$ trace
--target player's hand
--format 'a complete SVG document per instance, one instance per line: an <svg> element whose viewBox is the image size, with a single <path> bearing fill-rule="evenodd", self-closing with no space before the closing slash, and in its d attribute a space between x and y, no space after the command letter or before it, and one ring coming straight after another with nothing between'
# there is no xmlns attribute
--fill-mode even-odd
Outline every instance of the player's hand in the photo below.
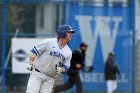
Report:
<svg viewBox="0 0 140 93"><path fill-rule="evenodd" d="M81 64L76 64L76 68L79 69L82 67Z"/></svg>
<svg viewBox="0 0 140 93"><path fill-rule="evenodd" d="M87 73L91 72L91 70L92 72L94 68L92 67L94 66L85 66L84 68L84 72Z"/></svg>
<svg viewBox="0 0 140 93"><path fill-rule="evenodd" d="M28 63L27 61L27 68L30 72L31 71L34 69L34 62L29 61Z"/></svg>
<svg viewBox="0 0 140 93"><path fill-rule="evenodd" d="M56 76L54 77L57 77L62 74L61 69L62 68L56 65Z"/></svg>

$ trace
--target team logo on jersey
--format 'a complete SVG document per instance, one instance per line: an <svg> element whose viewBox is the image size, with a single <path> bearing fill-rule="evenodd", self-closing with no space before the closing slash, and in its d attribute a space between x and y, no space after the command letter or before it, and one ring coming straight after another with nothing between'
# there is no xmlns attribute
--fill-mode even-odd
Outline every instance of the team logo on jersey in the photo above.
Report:
<svg viewBox="0 0 140 93"><path fill-rule="evenodd" d="M20 49L16 51L13 56L14 56L17 61L22 62L27 58L27 54L24 50Z"/></svg>
<svg viewBox="0 0 140 93"><path fill-rule="evenodd" d="M65 61L65 59L64 55L58 52L54 51L50 51L50 55L53 56L54 56L58 57L64 61Z"/></svg>

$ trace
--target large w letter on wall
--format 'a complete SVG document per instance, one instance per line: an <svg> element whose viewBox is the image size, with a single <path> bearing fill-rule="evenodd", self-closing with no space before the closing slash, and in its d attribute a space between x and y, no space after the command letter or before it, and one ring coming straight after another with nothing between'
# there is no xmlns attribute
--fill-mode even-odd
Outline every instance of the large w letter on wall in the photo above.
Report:
<svg viewBox="0 0 140 93"><path fill-rule="evenodd" d="M102 53L100 54L103 54L103 61L105 62L108 53L113 51L114 45L115 45L115 41L117 36L117 32L119 27L120 22L122 21L122 17L114 17L111 19L110 17L106 16L97 16L93 18L92 16L76 16L75 18L78 22L79 27L81 36L83 42L86 42L89 46L87 51L86 60L87 65L93 65L93 61L95 56L96 56L95 54L95 50L97 45L96 45L98 41L97 40L99 36L101 41ZM111 31L110 27L110 23L112 23L114 25L112 31ZM95 22L95 26L94 28L91 24L91 22Z"/></svg>

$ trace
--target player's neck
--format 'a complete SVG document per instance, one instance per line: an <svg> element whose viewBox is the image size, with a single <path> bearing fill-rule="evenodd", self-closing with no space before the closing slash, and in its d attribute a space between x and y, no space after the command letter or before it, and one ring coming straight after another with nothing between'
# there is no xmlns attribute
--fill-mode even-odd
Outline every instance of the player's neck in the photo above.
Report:
<svg viewBox="0 0 140 93"><path fill-rule="evenodd" d="M58 46L61 48L65 47L67 43L67 40L62 38L59 38L58 42Z"/></svg>

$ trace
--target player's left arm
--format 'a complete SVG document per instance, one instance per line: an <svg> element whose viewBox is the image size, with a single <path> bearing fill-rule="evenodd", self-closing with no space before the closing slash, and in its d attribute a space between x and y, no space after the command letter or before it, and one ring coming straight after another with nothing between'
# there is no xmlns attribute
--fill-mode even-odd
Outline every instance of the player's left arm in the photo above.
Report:
<svg viewBox="0 0 140 93"><path fill-rule="evenodd" d="M62 74L68 73L67 72L70 66L69 65L65 63L66 64L64 64L61 66L60 67L57 63L56 66L56 76L54 77L58 77L61 73ZM66 60L66 62L67 62L67 61Z"/></svg>
<svg viewBox="0 0 140 93"><path fill-rule="evenodd" d="M71 58L72 58L72 53L70 53L70 54L66 59L64 63L62 69L62 73L64 73L62 74L67 73L68 69L69 70Z"/></svg>
<svg viewBox="0 0 140 93"><path fill-rule="evenodd" d="M64 63L60 65L56 65L56 77L60 75L61 74L66 74L70 66L70 62L72 57L72 52L70 52L68 56L65 56L65 58Z"/></svg>
<svg viewBox="0 0 140 93"><path fill-rule="evenodd" d="M118 65L114 65L115 71L116 71L119 76L120 74L120 72L117 66Z"/></svg>

